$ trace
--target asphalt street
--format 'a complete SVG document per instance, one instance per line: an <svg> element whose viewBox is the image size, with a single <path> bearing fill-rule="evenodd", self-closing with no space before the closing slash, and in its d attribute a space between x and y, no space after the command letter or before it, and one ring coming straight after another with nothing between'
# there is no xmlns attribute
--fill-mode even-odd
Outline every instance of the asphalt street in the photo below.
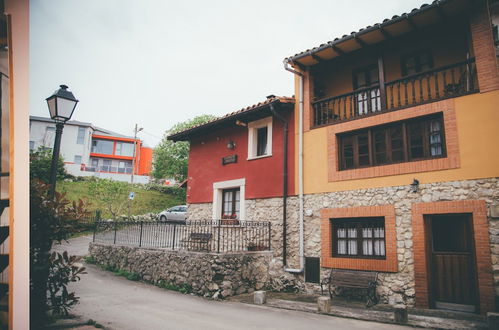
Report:
<svg viewBox="0 0 499 330"><path fill-rule="evenodd" d="M92 319L109 329L123 330L186 329L262 329L312 329L316 330L325 329L401 329L406 328L400 326L340 318L316 314L278 309L268 307L231 302L215 301L162 289L145 283L129 281L110 272L104 271L93 265L86 265L88 274L82 276L81 281L71 285L70 290L75 291L81 302L72 310L73 314L81 315L85 319ZM57 251L67 249L73 254L82 255L86 254L91 237L81 237L72 240L67 244L56 247Z"/></svg>

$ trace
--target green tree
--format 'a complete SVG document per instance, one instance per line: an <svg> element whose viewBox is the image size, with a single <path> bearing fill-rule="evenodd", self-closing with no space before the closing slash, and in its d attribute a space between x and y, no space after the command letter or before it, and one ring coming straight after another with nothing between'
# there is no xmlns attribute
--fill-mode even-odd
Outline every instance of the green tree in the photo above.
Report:
<svg viewBox="0 0 499 330"><path fill-rule="evenodd" d="M36 150L30 153L30 179L38 179L49 184L51 167L52 155L52 149L41 147ZM64 167L64 163L62 157L59 157L57 165L57 180L62 180L70 176L66 171Z"/></svg>
<svg viewBox="0 0 499 330"><path fill-rule="evenodd" d="M116 218L121 212L127 201L129 189L128 183L124 182L116 181L109 179L98 179L90 181L88 186L88 190L89 194L96 197L102 201L107 207L108 211L112 214L113 218Z"/></svg>
<svg viewBox="0 0 499 330"><path fill-rule="evenodd" d="M187 129L210 121L216 118L214 115L200 115L190 120L176 124L170 129L166 131L162 140L159 145L155 149L153 155L153 167L152 176L158 179L165 178L172 178L178 181L184 181L187 177L187 168L189 152L189 141L174 142L167 139L167 136Z"/></svg>

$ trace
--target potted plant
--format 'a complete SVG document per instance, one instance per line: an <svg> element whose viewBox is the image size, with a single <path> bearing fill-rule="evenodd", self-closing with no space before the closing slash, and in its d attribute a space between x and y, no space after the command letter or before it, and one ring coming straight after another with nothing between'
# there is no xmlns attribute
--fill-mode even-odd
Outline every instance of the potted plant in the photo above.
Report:
<svg viewBox="0 0 499 330"><path fill-rule="evenodd" d="M237 225L239 224L239 220L237 218L237 214L235 213L231 214L226 214L222 215L221 225Z"/></svg>

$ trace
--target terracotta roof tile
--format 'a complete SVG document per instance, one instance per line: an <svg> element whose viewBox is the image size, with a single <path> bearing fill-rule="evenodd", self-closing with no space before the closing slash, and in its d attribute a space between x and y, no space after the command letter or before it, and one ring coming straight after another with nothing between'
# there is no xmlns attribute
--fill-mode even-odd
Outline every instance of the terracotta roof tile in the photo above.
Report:
<svg viewBox="0 0 499 330"><path fill-rule="evenodd" d="M382 23L376 23L371 26L367 26L366 28L361 28L360 30L351 32L350 34L346 34L339 38L338 37L331 41L329 41L316 47L311 48L284 59L289 61L293 61L321 50L327 47L330 47L338 43L342 42L346 40L355 37L357 34L362 33L360 34L366 33L375 28L382 26L388 25L406 17L416 14L428 9L439 6L443 4L453 0L436 0L429 4L422 4L419 8L415 8L411 10L409 14L405 13L399 15L395 15L390 19L388 18L384 19Z"/></svg>
<svg viewBox="0 0 499 330"><path fill-rule="evenodd" d="M214 119L208 122L188 128L188 129L178 132L168 136L168 139L176 140L176 137L186 135L187 133L195 131L203 127L212 125L218 122L222 122L231 118L236 118L250 111L258 109L275 102L278 103L294 103L295 101L294 97L274 96L270 96L264 101L258 103L235 111Z"/></svg>

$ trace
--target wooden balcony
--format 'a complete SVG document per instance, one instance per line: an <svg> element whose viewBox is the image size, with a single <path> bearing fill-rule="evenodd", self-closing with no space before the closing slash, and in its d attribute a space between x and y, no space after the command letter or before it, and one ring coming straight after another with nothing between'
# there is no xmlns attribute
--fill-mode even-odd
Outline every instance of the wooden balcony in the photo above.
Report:
<svg viewBox="0 0 499 330"><path fill-rule="evenodd" d="M465 61L441 67L388 82L374 85L348 93L319 100L312 103L313 109L313 127L328 125L414 106L478 92L478 85L475 62L475 58L471 58Z"/></svg>

